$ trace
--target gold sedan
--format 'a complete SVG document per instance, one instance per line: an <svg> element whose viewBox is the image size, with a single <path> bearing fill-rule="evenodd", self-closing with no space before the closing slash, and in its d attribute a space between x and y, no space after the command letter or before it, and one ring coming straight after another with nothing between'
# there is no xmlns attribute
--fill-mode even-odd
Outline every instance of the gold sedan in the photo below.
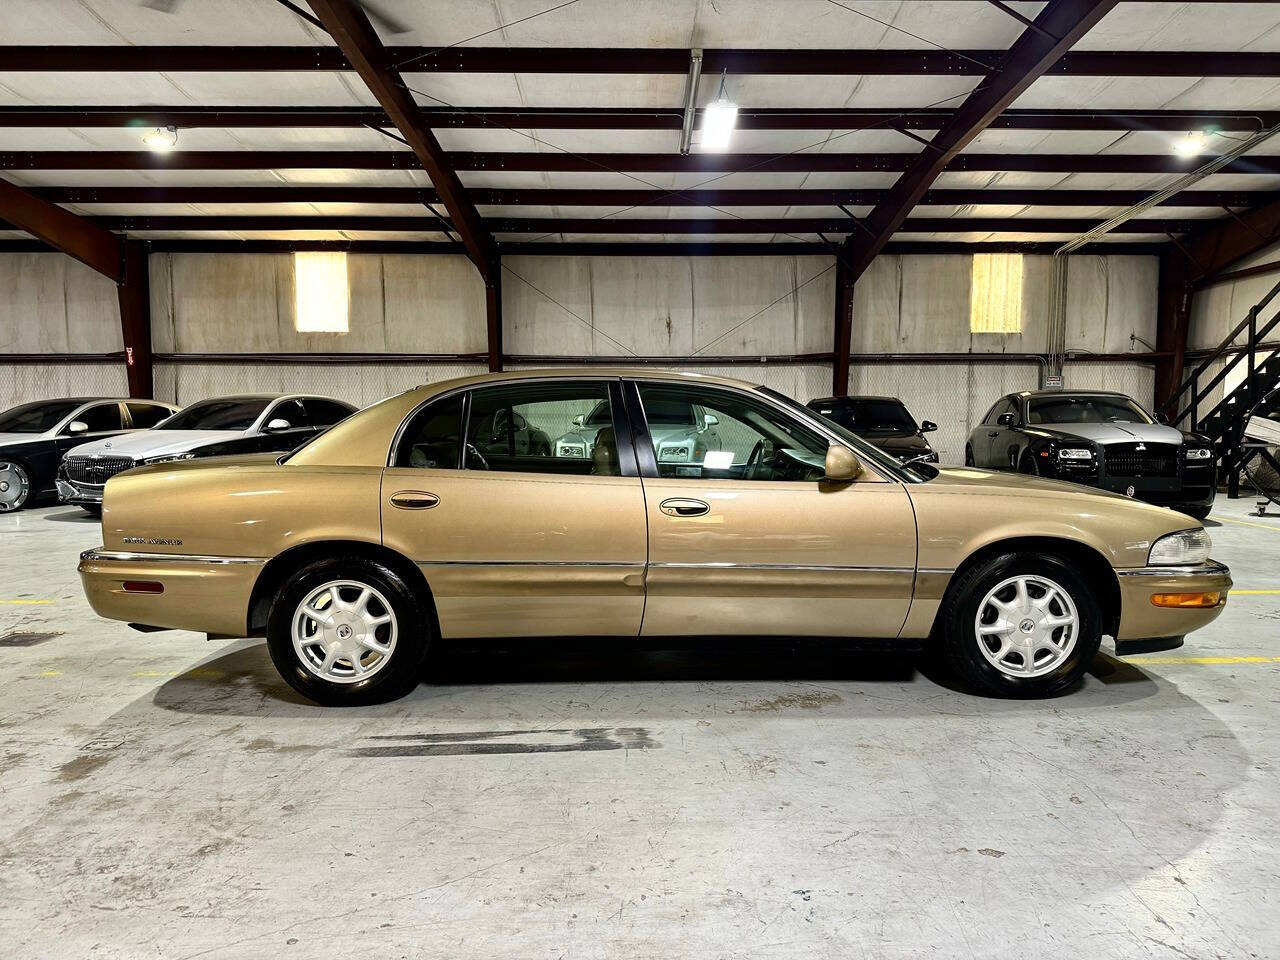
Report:
<svg viewBox="0 0 1280 960"><path fill-rule="evenodd" d="M1062 483L968 468L903 467L837 426L775 391L730 380L646 370L542 370L453 380L411 390L354 415L290 455L197 461L131 470L108 481L103 516L104 547L84 553L79 568L90 604L100 615L141 625L201 631L224 637L266 636L273 662L292 687L320 704L376 703L406 694L418 681L431 644L458 638L532 636L795 636L934 641L956 671L981 693L1018 697L1049 696L1079 680L1107 633L1121 650L1168 644L1217 618L1232 582L1226 567L1209 559L1209 538L1199 523L1172 511Z"/></svg>

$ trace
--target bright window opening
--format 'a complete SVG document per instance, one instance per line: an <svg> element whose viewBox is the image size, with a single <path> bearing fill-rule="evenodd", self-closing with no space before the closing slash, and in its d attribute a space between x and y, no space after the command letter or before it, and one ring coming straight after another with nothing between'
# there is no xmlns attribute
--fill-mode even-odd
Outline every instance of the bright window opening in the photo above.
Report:
<svg viewBox="0 0 1280 960"><path fill-rule="evenodd" d="M295 272L295 329L301 333L332 333L347 334L349 327L349 294L346 252L296 252L294 256Z"/></svg>
<svg viewBox="0 0 1280 960"><path fill-rule="evenodd" d="M971 316L970 327L972 333L1016 334L1021 332L1023 256L1015 253L977 254L973 256L971 291Z"/></svg>

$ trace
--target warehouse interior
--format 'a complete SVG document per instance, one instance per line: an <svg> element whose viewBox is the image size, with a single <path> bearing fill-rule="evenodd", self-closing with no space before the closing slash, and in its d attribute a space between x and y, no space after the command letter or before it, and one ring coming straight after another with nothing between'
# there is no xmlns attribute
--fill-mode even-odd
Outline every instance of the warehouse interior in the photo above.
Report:
<svg viewBox="0 0 1280 960"><path fill-rule="evenodd" d="M233 394L316 394L363 408L421 384L533 368L670 370L760 383L799 402L846 395L900 398L945 467L972 464L969 439L1001 396L1044 388L1116 392L1214 446L1219 488L1206 528L1236 584L1221 617L1175 650L1121 658L1109 639L1074 693L1046 702L975 698L913 651L868 653L799 642L624 644L538 640L443 646L422 686L396 703L334 711L308 704L276 676L262 641L182 631L148 634L96 616L81 593L76 560L104 540L97 518L55 498L0 515L0 643L11 660L0 736L4 880L0 920L14 957L646 956L787 957L1267 957L1280 952L1276 910L1280 519L1243 465L1242 417L1279 386L1280 256L1280 3L1134 0L13 0L0 6L0 410L71 396L152 399L178 407ZM729 140L713 144L716 106L733 108ZM313 324L307 295L325 283L325 317Z"/></svg>

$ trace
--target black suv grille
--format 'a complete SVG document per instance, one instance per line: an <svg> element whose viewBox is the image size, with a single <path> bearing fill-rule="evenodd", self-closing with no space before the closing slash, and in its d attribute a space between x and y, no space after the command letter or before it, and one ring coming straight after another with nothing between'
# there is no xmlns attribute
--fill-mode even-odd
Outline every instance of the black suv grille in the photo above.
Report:
<svg viewBox="0 0 1280 960"><path fill-rule="evenodd" d="M68 479L73 482L94 485L103 485L113 476L134 466L134 461L128 457L67 457L64 462Z"/></svg>
<svg viewBox="0 0 1280 960"><path fill-rule="evenodd" d="M1108 445L1103 448L1106 473L1115 477L1176 477L1178 473L1178 462L1179 446L1172 444L1121 443Z"/></svg>

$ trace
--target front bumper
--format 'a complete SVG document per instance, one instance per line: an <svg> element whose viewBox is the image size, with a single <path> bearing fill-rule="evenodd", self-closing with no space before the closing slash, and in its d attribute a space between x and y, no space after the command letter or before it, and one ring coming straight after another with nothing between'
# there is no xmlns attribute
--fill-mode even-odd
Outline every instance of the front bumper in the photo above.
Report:
<svg viewBox="0 0 1280 960"><path fill-rule="evenodd" d="M101 548L82 552L78 569L87 599L95 613L104 618L152 626L240 637L246 635L249 604L252 590L266 560L257 558L207 557L109 551ZM141 592L126 590L125 583L159 584L163 592Z"/></svg>
<svg viewBox="0 0 1280 960"><path fill-rule="evenodd" d="M59 476L56 482L58 500L63 503L85 506L101 506L105 485L100 486L75 483Z"/></svg>
<svg viewBox="0 0 1280 960"><path fill-rule="evenodd" d="M1220 615L1233 582L1226 565L1210 560L1202 564L1185 567L1147 567L1116 570L1121 594L1121 614L1119 627L1115 638L1118 642L1180 636L1207 625ZM1181 608L1157 607L1150 602L1153 595L1163 593L1193 593L1198 592L1220 592L1223 597L1216 608Z"/></svg>

